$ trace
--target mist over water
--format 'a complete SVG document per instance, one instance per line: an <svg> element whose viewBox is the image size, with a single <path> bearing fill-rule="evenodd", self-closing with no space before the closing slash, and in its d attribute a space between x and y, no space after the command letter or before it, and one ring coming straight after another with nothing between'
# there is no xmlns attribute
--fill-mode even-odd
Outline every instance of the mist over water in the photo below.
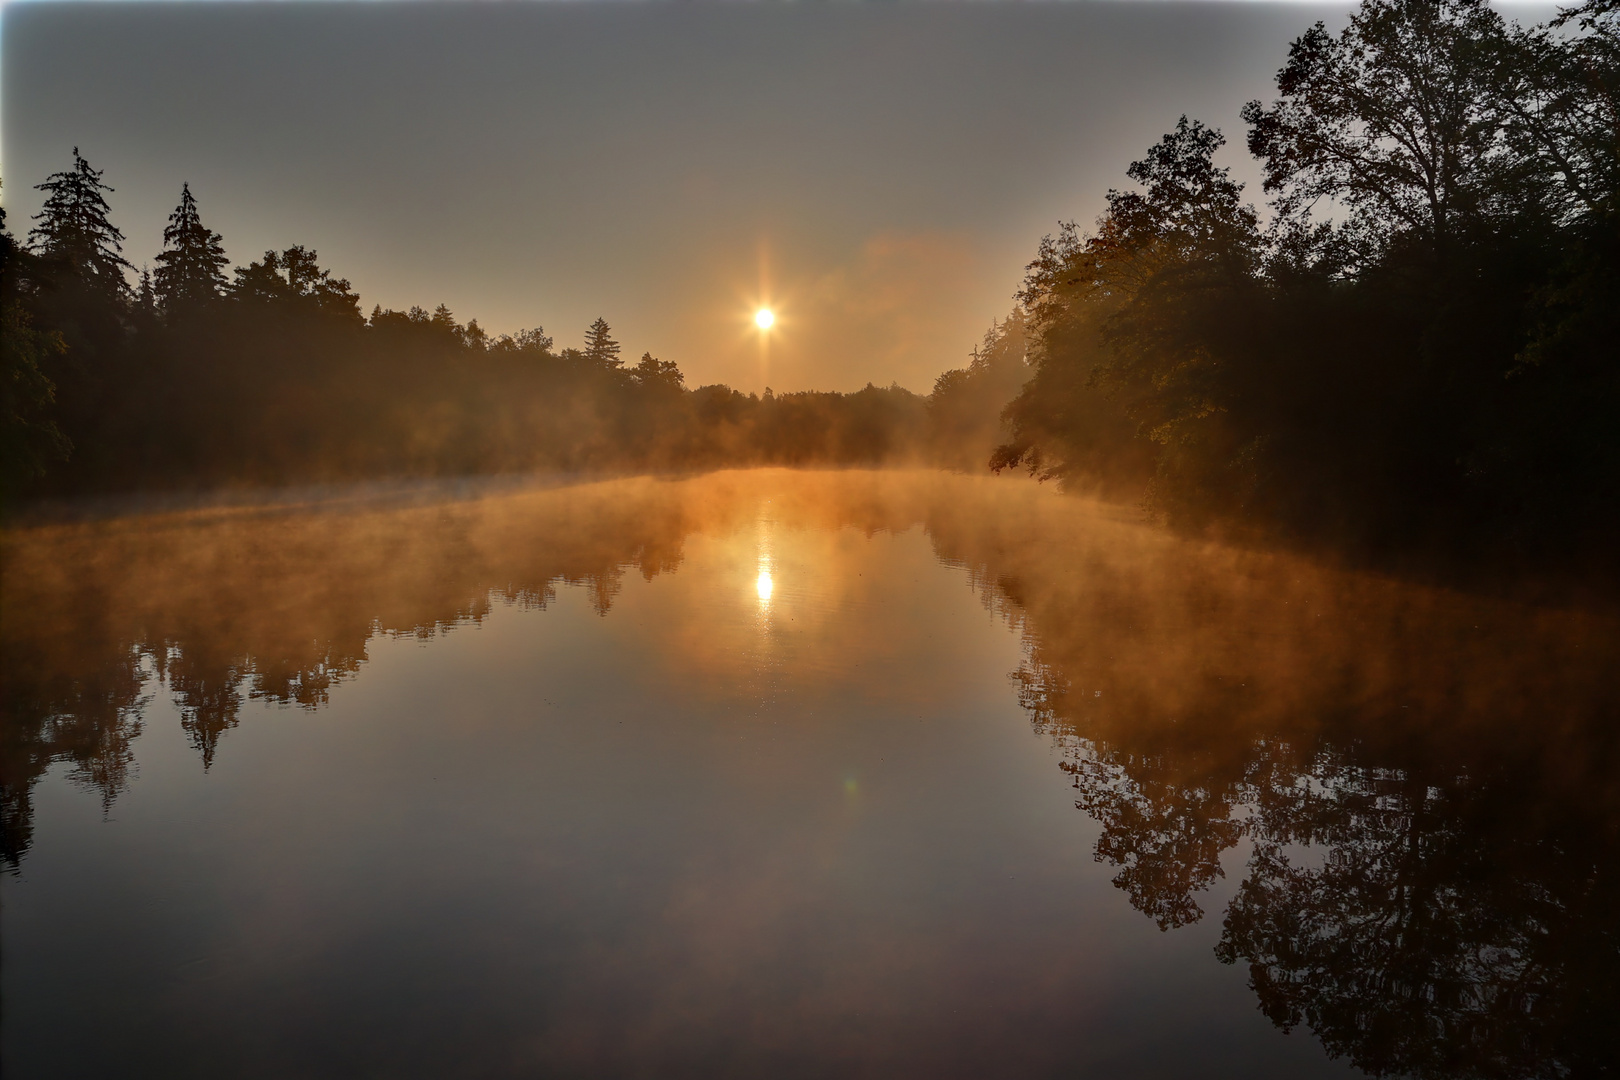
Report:
<svg viewBox="0 0 1620 1080"><path fill-rule="evenodd" d="M1620 580L1620 0L1505 9L1490 0L1359 0L1354 4L11 4L3 10L7 100L0 289L0 1070L10 1077L1376 1077L1588 1080L1620 1072Z"/></svg>
<svg viewBox="0 0 1620 1080"><path fill-rule="evenodd" d="M1615 779L1620 629L1611 613L1512 601L1328 568L1295 556L1176 538L1123 510L1024 481L938 473L750 470L675 480L632 479L467 498L171 513L11 529L4 536L4 991L3 1058L20 1075L736 1075L1597 1076L1616 1056L1619 787Z"/></svg>

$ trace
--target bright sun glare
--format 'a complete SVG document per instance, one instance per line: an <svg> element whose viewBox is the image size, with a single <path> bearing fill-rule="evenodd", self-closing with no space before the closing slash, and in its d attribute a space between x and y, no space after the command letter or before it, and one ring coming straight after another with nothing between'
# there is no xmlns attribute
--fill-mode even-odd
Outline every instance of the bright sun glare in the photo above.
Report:
<svg viewBox="0 0 1620 1080"><path fill-rule="evenodd" d="M754 320L759 328L763 330L768 329L773 325L775 320L774 313L768 308L760 308L755 315Z"/></svg>
<svg viewBox="0 0 1620 1080"><path fill-rule="evenodd" d="M771 597L773 586L771 575L768 570L761 570L757 579L757 591L760 601L768 601Z"/></svg>

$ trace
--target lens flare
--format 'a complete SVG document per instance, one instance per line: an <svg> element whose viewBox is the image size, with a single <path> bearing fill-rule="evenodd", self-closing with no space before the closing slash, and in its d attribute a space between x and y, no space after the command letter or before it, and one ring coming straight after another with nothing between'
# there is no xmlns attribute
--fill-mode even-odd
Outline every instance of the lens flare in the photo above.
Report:
<svg viewBox="0 0 1620 1080"><path fill-rule="evenodd" d="M768 308L761 308L755 313L754 320L757 326L762 330L768 329L774 324L775 318L774 313Z"/></svg>

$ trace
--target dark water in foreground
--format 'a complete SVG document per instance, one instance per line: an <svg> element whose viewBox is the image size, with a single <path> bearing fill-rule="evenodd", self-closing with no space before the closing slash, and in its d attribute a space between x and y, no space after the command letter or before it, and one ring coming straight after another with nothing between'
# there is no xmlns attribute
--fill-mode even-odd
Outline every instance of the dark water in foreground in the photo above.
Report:
<svg viewBox="0 0 1620 1080"><path fill-rule="evenodd" d="M1620 783L1616 745L1620 627L1605 615L1544 609L1314 568L1301 560L1178 541L1109 510L1020 482L918 474L750 472L676 482L625 481L427 506L187 514L10 532L4 541L4 782L3 1051L6 1076L693 1076L1604 1076L1620 1058Z"/></svg>

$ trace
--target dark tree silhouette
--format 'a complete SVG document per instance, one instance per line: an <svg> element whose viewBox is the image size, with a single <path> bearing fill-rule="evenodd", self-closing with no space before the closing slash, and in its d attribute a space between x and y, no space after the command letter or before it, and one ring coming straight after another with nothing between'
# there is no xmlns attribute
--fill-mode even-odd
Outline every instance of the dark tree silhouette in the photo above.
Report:
<svg viewBox="0 0 1620 1080"><path fill-rule="evenodd" d="M650 352L646 352L630 373L643 387L661 387L678 390L684 387L685 378L675 361L662 361L652 356Z"/></svg>
<svg viewBox="0 0 1620 1080"><path fill-rule="evenodd" d="M234 271L236 279L231 288L232 297L245 303L262 305L287 304L340 317L346 321L359 322L361 318L358 296L353 292L347 279L334 278L330 271L318 266L316 250L296 245L281 252L267 251L262 259Z"/></svg>
<svg viewBox="0 0 1620 1080"><path fill-rule="evenodd" d="M74 146L72 169L52 174L35 188L48 193L41 211L33 217L39 223L30 230L29 239L42 255L65 263L76 277L105 293L122 297L131 291L124 272L134 267L121 255L123 235L109 220L110 207L102 193L115 190L102 181L102 171L93 169Z"/></svg>
<svg viewBox="0 0 1620 1080"><path fill-rule="evenodd" d="M587 330L583 355L586 361L592 365L603 369L614 370L621 367L620 344L611 338L611 328L604 318L598 317Z"/></svg>
<svg viewBox="0 0 1620 1080"><path fill-rule="evenodd" d="M1063 476L1100 457L1137 468L1131 429L1115 419L1121 410L1158 449L1160 504L1177 504L1177 495L1218 482L1223 496L1249 481L1242 469L1213 475L1199 464L1212 457L1225 466L1246 437L1231 424L1228 359L1249 319L1248 297L1261 246L1255 210L1242 201L1242 189L1212 157L1225 141L1220 132L1185 118L1126 173L1143 190L1107 192L1108 208L1092 236L1082 236L1071 222L1043 242L1019 295L1040 334L1037 374L1009 409L1016 441L996 453L995 467L1026 465L1040 474Z"/></svg>
<svg viewBox="0 0 1620 1080"><path fill-rule="evenodd" d="M1546 179L1562 214L1596 221L1613 212L1612 194L1620 188L1620 145L1614 134L1620 127L1620 1L1589 0L1564 10L1547 25L1510 29L1507 44L1497 56L1498 108L1512 148Z"/></svg>
<svg viewBox="0 0 1620 1080"><path fill-rule="evenodd" d="M137 314L144 318L155 317L159 304L150 269L143 264L135 291L134 308Z"/></svg>
<svg viewBox="0 0 1620 1080"><path fill-rule="evenodd" d="M48 466L66 458L71 446L50 415L57 388L45 371L48 364L67 350L59 332L37 329L18 292L18 260L30 258L17 245L5 225L5 209L0 206L0 465L4 470L0 497L9 497L15 488L43 475Z"/></svg>
<svg viewBox="0 0 1620 1080"><path fill-rule="evenodd" d="M1616 235L1616 88L1620 88L1620 10L1612 0L1591 0L1544 27L1511 29L1481 0L1367 0L1338 36L1317 24L1295 41L1277 78L1278 100L1245 106L1249 149L1261 158L1273 213L1266 228L1214 156L1220 133L1185 119L1127 173L1140 189L1109 192L1107 211L1088 235L1069 222L1040 245L1019 297L1031 316L1036 374L1007 411L1012 436L991 461L1079 483L1152 471L1150 504L1176 526L1239 525L1383 559L1423 551L1447 560L1538 559L1555 549L1596 555L1620 522L1620 376L1612 343L1620 332L1620 245Z"/></svg>
<svg viewBox="0 0 1620 1080"><path fill-rule="evenodd" d="M223 270L228 261L223 248L223 238L203 225L188 184L183 184L181 201L171 216L163 234L165 249L156 259L157 267L151 286L165 310L172 312L181 307L211 302L222 296L227 286Z"/></svg>
<svg viewBox="0 0 1620 1080"><path fill-rule="evenodd" d="M1249 128L1249 149L1264 164L1266 191L1276 193L1281 212L1295 216L1322 200L1336 200L1351 209L1351 230L1370 257L1402 233L1416 234L1439 253L1473 224L1523 211L1525 161L1510 150L1505 126L1499 122L1497 54L1505 35L1502 19L1481 0L1384 0L1365 4L1336 38L1318 23L1294 43L1276 83L1283 96L1269 110L1253 100L1242 111Z"/></svg>

